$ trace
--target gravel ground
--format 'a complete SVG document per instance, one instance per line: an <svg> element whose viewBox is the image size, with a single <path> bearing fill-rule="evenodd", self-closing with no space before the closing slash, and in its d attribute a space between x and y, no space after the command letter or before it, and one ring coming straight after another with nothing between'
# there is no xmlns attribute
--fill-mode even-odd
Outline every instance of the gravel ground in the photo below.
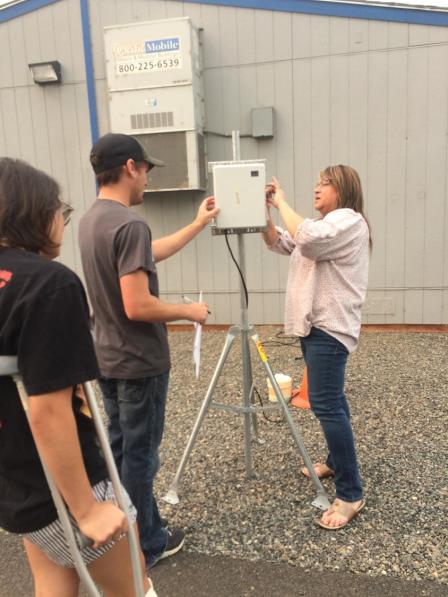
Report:
<svg viewBox="0 0 448 597"><path fill-rule="evenodd" d="M349 360L346 385L367 501L367 507L352 524L338 532L326 532L312 523L318 512L310 504L315 495L312 483L300 475L301 460L286 423L267 422L260 414L259 423L264 445L253 444L253 462L258 475L256 480L246 480L244 464L243 416L214 409L209 410L184 473L178 506L172 507L160 502L162 513L187 530L186 551L210 554L220 554L254 560L287 562L305 569L323 569L448 583L448 457L447 423L448 419L448 334L363 333L358 351ZM162 453L162 467L158 477L157 492L161 497L169 485L180 459L222 349L226 332L208 332L203 335L201 372L199 381L194 378L191 357L193 336L191 332L170 331L173 364ZM272 345L279 328L257 327L274 371L291 375L296 386L304 368L298 347ZM241 405L241 358L240 343L237 337L215 391L215 401ZM312 459L321 459L326 453L319 425L310 412L292 408L293 415ZM267 402L266 375L253 350L252 361L254 380L263 400ZM332 499L335 490L330 479L323 482ZM279 412L272 411L267 415L273 419L281 418Z"/></svg>

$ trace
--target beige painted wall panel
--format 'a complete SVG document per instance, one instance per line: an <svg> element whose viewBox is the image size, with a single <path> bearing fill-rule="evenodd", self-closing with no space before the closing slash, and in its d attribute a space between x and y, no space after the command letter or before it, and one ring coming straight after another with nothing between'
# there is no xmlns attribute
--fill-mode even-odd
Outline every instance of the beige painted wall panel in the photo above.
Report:
<svg viewBox="0 0 448 597"><path fill-rule="evenodd" d="M54 60L56 50L55 37L55 25L53 21L52 6L47 6L48 10L42 10L36 11L37 19L37 32L41 49L42 56L42 60Z"/></svg>
<svg viewBox="0 0 448 597"><path fill-rule="evenodd" d="M23 29L23 22L19 19L13 19L6 24L9 30L10 52L10 56L12 72L13 84L16 87L30 84L32 80L27 64L25 46L25 39ZM34 35L39 34L35 30Z"/></svg>
<svg viewBox="0 0 448 597"><path fill-rule="evenodd" d="M408 45L409 31L409 25L404 23L399 23L390 22L387 23L388 39L388 47L392 49L392 48L396 48L405 47Z"/></svg>
<svg viewBox="0 0 448 597"><path fill-rule="evenodd" d="M422 321L423 324L438 324L442 320L443 302L443 298L441 290L425 290L423 293L423 305L422 312L423 310Z"/></svg>
<svg viewBox="0 0 448 597"><path fill-rule="evenodd" d="M350 23L349 19L335 17L330 20L330 55L345 54L349 51L350 39Z"/></svg>
<svg viewBox="0 0 448 597"><path fill-rule="evenodd" d="M238 97L240 116L240 130L241 134L251 134L252 130L252 126L251 111L254 106L257 106L257 88L258 84L265 85L264 81L257 82L257 69L252 65L250 66L242 66L238 69L239 87L239 97ZM265 144L264 142L260 143L251 138L242 139L241 147L242 157L253 159L258 157L257 153L259 147L262 148Z"/></svg>
<svg viewBox="0 0 448 597"><path fill-rule="evenodd" d="M96 80L105 78L105 60L103 34L103 12L104 0L98 0L94 2L89 2L89 7L90 29L92 48L93 68ZM114 8L113 4L110 8Z"/></svg>
<svg viewBox="0 0 448 597"><path fill-rule="evenodd" d="M75 100L77 129L77 133L80 150L80 164L83 189L83 197L75 197L76 202L84 206L85 210L91 205L96 196L96 189L95 178L89 160L89 156L92 144L90 125L88 114L87 87L85 83L80 83L75 86Z"/></svg>
<svg viewBox="0 0 448 597"><path fill-rule="evenodd" d="M310 24L311 32L311 56L327 56L330 52L330 26L331 18L324 16L316 16L312 15Z"/></svg>
<svg viewBox="0 0 448 597"><path fill-rule="evenodd" d="M375 239L371 262L369 281L371 286L386 286L386 236L388 223L387 218L387 182L386 178L387 156L387 91L388 69L388 55L384 52L376 52L369 55L368 70L368 135L367 140L368 148L367 175L362 181L364 189L368 189L368 196L365 196L368 217Z"/></svg>
<svg viewBox="0 0 448 597"><path fill-rule="evenodd" d="M131 20L142 21L146 21L150 19L150 2L142 0L131 0L132 7L133 19Z"/></svg>
<svg viewBox="0 0 448 597"><path fill-rule="evenodd" d="M387 292L384 293L384 298L392 300L394 306L394 310L392 314L386 314L384 321L384 323L389 324L398 324L403 323L404 303L405 291L394 291L389 293Z"/></svg>
<svg viewBox="0 0 448 597"><path fill-rule="evenodd" d="M407 290L404 295L404 319L403 323L414 323L419 324L423 323L423 290Z"/></svg>
<svg viewBox="0 0 448 597"><path fill-rule="evenodd" d="M186 4L182 2L183 6L183 16L189 16L192 20L196 27L198 28L202 27L202 5L198 4L189 4L191 3Z"/></svg>
<svg viewBox="0 0 448 597"><path fill-rule="evenodd" d="M389 54L388 61L389 65L388 76L388 106L387 110L388 120L387 161L386 183L387 205L386 255L387 259L386 286L391 287L405 286L405 244L406 190L406 146L407 124L407 103L406 99L408 58L408 51L394 51ZM375 243L375 231L373 231L373 238Z"/></svg>
<svg viewBox="0 0 448 597"><path fill-rule="evenodd" d="M291 30L292 32L292 16L290 13L278 12L273 12L273 25L274 47L274 60L288 60L292 58L293 48Z"/></svg>
<svg viewBox="0 0 448 597"><path fill-rule="evenodd" d="M448 42L448 27L437 27L433 26L429 28L429 39L430 43L444 43Z"/></svg>
<svg viewBox="0 0 448 597"><path fill-rule="evenodd" d="M204 92L207 99L205 103L205 109L206 129L215 133L225 134L226 132L223 120L223 113L224 109L223 102L223 93L221 72L216 69L204 70Z"/></svg>
<svg viewBox="0 0 448 597"><path fill-rule="evenodd" d="M18 134L19 152L20 158L25 160L31 163L35 163L36 159L34 144L32 139L29 134L33 124L29 89L26 87L20 87L15 90L15 101L17 113L17 124Z"/></svg>
<svg viewBox="0 0 448 597"><path fill-rule="evenodd" d="M365 20L357 19L349 19L349 33L350 51L355 53L360 52L367 51L369 48L369 21Z"/></svg>
<svg viewBox="0 0 448 597"><path fill-rule="evenodd" d="M25 55L25 64L35 63L43 60L43 55L40 40L38 15L37 11L24 15L22 21ZM28 80L29 86L33 84L31 75L28 72ZM15 46L12 51L15 52ZM54 59L55 55L50 59ZM63 6L65 3L61 3ZM48 10L45 12L48 14Z"/></svg>
<svg viewBox="0 0 448 597"><path fill-rule="evenodd" d="M305 58L311 56L311 15L299 14L296 13L292 15L292 27L293 49L293 54L294 58Z"/></svg>
<svg viewBox="0 0 448 597"><path fill-rule="evenodd" d="M255 63L256 49L255 20L254 11L249 9L239 9L237 15L236 22L236 26L238 49L238 57L241 65L250 64Z"/></svg>
<svg viewBox="0 0 448 597"><path fill-rule="evenodd" d="M427 149L426 136L428 97L427 89L428 79L427 67L428 63L428 48L409 49L409 73L407 89L408 106L407 121L406 201L405 230L406 251L405 272L406 285L413 286L421 286L423 282L424 254L424 233L422 234L421 225L425 218Z"/></svg>
<svg viewBox="0 0 448 597"><path fill-rule="evenodd" d="M109 104L107 92L107 83L105 79L95 80L95 90L97 102L97 111L98 127L101 134L108 132L111 130L110 118L109 113Z"/></svg>
<svg viewBox="0 0 448 597"><path fill-rule="evenodd" d="M347 109L349 98L349 62L346 56L332 56L330 60L330 77L329 81L330 87L330 120L329 124L330 140L330 151L329 162L334 163L339 162L344 164L349 162L349 112Z"/></svg>
<svg viewBox="0 0 448 597"><path fill-rule="evenodd" d="M221 87L223 95L223 99L222 103L223 109L223 119L224 131L229 134L233 130L240 130L240 105L239 98L240 94L239 87L239 74L237 69L231 68L223 68L221 71ZM229 159L231 159L232 155L229 155Z"/></svg>
<svg viewBox="0 0 448 597"><path fill-rule="evenodd" d="M388 46L388 28L383 21L369 21L368 26L368 47L371 51L375 50L386 49Z"/></svg>
<svg viewBox="0 0 448 597"><path fill-rule="evenodd" d="M0 103L3 125L3 132L4 138L2 143L6 155L12 157L21 157L21 152L18 127L17 122L17 108L15 95L15 91L12 89L5 89L0 91Z"/></svg>
<svg viewBox="0 0 448 597"><path fill-rule="evenodd" d="M45 103L45 95L44 88L34 85L29 88L30 102L32 117L32 125L29 134L32 138L35 149L35 161L32 162L34 166L50 173L52 172L50 146L48 134L48 127Z"/></svg>
<svg viewBox="0 0 448 597"><path fill-rule="evenodd" d="M409 24L409 45L411 46L422 45L427 45L430 41L430 31L431 27L427 26L419 25L415 25Z"/></svg>
<svg viewBox="0 0 448 597"><path fill-rule="evenodd" d="M295 204L300 213L308 215L312 206L309 194L317 174L313 168L311 147L312 146L312 65L310 60L296 60L293 65L294 97L294 137L295 141L294 158L294 167L296 175L295 184Z"/></svg>
<svg viewBox="0 0 448 597"><path fill-rule="evenodd" d="M150 18L152 20L159 19L163 19L167 18L167 5L170 1L158 0L152 0L149 2ZM115 0L119 2L123 0Z"/></svg>
<svg viewBox="0 0 448 597"><path fill-rule="evenodd" d="M134 21L135 17L133 11L133 7L131 2L124 2L121 0L115 0L115 22L120 23L129 23Z"/></svg>
<svg viewBox="0 0 448 597"><path fill-rule="evenodd" d="M362 53L360 54L352 54L349 58L349 102L348 106L349 114L349 162L358 172L362 180L366 180L367 172L367 155L368 151L367 138L367 130L369 122L368 103L368 53Z"/></svg>
<svg viewBox="0 0 448 597"><path fill-rule="evenodd" d="M55 54L49 59L57 59L61 64L63 83L69 83L78 82L84 79L85 75L84 55L83 51L79 51L79 39L82 39L82 30L80 20L80 13L79 2L69 1L63 2L57 2L52 7L52 24L54 28L54 36ZM64 22L64 26L60 25Z"/></svg>
<svg viewBox="0 0 448 597"><path fill-rule="evenodd" d="M179 1L171 0L170 2L166 3L165 2L166 8L166 18L176 18L184 16L184 3Z"/></svg>
<svg viewBox="0 0 448 597"><path fill-rule="evenodd" d="M442 293L442 316L441 321L445 323L448 321L448 290L445 289ZM447 284L445 281L445 288Z"/></svg>
<svg viewBox="0 0 448 597"><path fill-rule="evenodd" d="M220 61L221 66L234 65L239 64L238 46L237 21L237 10L232 7L219 7L219 42L221 58Z"/></svg>
<svg viewBox="0 0 448 597"><path fill-rule="evenodd" d="M308 192L314 187L319 172L328 165L330 164L330 130L331 126L330 121L330 80L329 75L330 57L312 59L312 93L310 109L311 125L311 155L312 159L311 166L311 187ZM308 209L306 215L313 215L313 197L309 195Z"/></svg>
<svg viewBox="0 0 448 597"><path fill-rule="evenodd" d="M429 50L428 63L428 94L426 144L427 161L426 176L425 216L423 224L424 238L424 252L423 277L425 286L438 286L443 276L444 261L448 258L448 248L445 237L446 231L444 224L444 211L446 207L443 202L447 189L446 180L447 170L448 104L448 46L433 46Z"/></svg>
<svg viewBox="0 0 448 597"><path fill-rule="evenodd" d="M219 66L221 59L219 21L219 7L210 5L201 5L201 18L203 30L202 34L203 46L203 60L204 68Z"/></svg>
<svg viewBox="0 0 448 597"><path fill-rule="evenodd" d="M11 47L9 27L9 23L0 23L0 55L2 58L0 61L0 89L11 87L13 84L13 65L11 57Z"/></svg>
<svg viewBox="0 0 448 597"><path fill-rule="evenodd" d="M273 60L274 50L273 19L273 12L261 10L263 11L255 11L255 17L254 21L255 25L255 38L256 44L255 51L256 53L255 58L257 62L264 62Z"/></svg>

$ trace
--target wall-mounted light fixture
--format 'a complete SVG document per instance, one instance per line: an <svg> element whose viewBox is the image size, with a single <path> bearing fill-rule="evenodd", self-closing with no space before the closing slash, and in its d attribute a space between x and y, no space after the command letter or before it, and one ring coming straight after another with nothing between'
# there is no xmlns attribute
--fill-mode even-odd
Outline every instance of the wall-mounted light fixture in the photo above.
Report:
<svg viewBox="0 0 448 597"><path fill-rule="evenodd" d="M47 62L34 63L28 65L34 82L40 85L52 84L61 82L61 66L59 61L49 61Z"/></svg>

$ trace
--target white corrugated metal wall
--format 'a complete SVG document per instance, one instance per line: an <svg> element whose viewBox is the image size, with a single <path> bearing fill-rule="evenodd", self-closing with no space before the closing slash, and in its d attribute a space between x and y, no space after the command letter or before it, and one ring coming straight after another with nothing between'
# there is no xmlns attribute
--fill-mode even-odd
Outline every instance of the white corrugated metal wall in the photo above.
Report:
<svg viewBox="0 0 448 597"><path fill-rule="evenodd" d="M273 140L242 139L242 158L267 158L268 173L278 175L296 209L306 216L313 215L312 190L319 170L330 163L348 163L358 169L362 177L374 239L369 294L364 313L364 323L448 323L448 211L447 207L448 59L448 27L441 27L229 7L164 0L89 0L91 35L100 134L109 130L102 27L109 25L188 15L202 29L207 130L225 132L238 129L243 133L250 132L250 108L272 104L276 113L276 134ZM56 176L78 212L63 251L63 261L80 272L76 239L76 221L94 197L95 188L87 158L91 143L79 0L62 0L0 24L0 153L21 157ZM206 231L178 255L159 265L161 289L166 300L178 301L180 294L203 289L213 311L212 323L231 323L239 320L239 289L237 272L229 259L223 237L213 237ZM281 322L288 261L265 250L257 234L245 236L251 323L276 323ZM191 193L178 193L149 195L143 209L156 237L170 232L192 220L200 198ZM57 59L62 63L64 79L62 86L41 88L32 83L26 64L33 61ZM207 139L209 160L230 159L231 141L210 135Z"/></svg>

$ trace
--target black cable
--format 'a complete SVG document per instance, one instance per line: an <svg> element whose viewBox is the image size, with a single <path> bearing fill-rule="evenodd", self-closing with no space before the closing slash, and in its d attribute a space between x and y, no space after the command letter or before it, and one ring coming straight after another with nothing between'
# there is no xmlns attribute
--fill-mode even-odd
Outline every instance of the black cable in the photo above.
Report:
<svg viewBox="0 0 448 597"><path fill-rule="evenodd" d="M264 410L262 412L263 416L268 422L277 424L281 424L285 422L285 418L284 417L280 419L272 419L267 416ZM257 395L261 406L264 407L263 402L259 393L256 387L254 385L254 391Z"/></svg>
<svg viewBox="0 0 448 597"><path fill-rule="evenodd" d="M230 246L228 239L228 234L229 233L225 232L225 237L226 243L232 259L236 266L240 275L240 276L243 286L245 294L246 304L246 308L248 308L248 293L246 283L243 274Z"/></svg>

